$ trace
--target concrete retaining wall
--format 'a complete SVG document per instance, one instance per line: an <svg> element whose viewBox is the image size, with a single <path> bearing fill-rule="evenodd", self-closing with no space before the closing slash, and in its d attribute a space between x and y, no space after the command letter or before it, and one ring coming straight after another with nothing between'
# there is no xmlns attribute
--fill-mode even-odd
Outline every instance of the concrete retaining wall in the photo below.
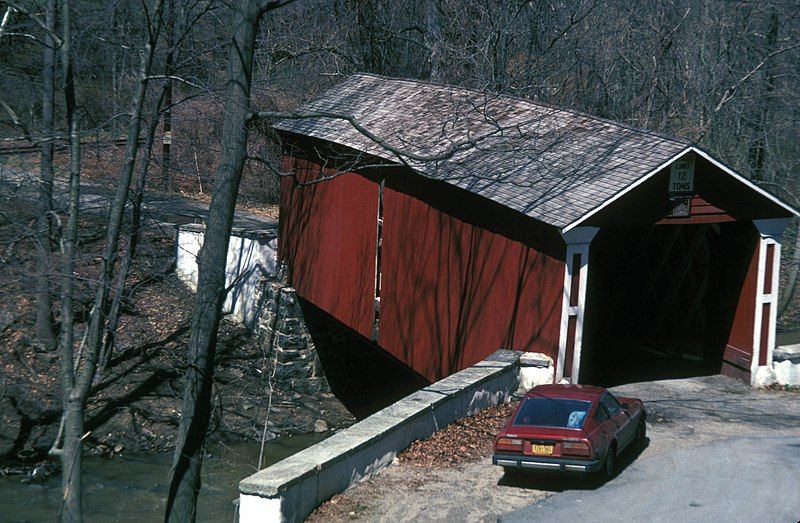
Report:
<svg viewBox="0 0 800 523"><path fill-rule="evenodd" d="M506 350L499 350L485 360L416 392L328 439L257 473L240 482L239 521L243 523L264 522L301 521L324 501L391 464L397 453L406 448L415 440L425 438L456 420L507 400L517 388L519 372L518 353Z"/></svg>
<svg viewBox="0 0 800 523"><path fill-rule="evenodd" d="M259 303L259 284L264 277L275 276L277 269L277 230L251 231L236 228L232 232L227 255L226 278L226 286L236 283L229 292L224 305L224 310L249 327L253 327L258 315ZM186 224L178 227L176 246L176 272L179 278L192 289L196 289L198 274L197 257L203 242L205 226L196 224Z"/></svg>

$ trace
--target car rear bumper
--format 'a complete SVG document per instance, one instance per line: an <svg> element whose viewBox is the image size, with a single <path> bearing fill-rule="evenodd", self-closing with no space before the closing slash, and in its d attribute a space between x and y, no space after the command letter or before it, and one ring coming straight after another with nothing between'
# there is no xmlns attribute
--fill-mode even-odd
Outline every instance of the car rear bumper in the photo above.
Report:
<svg viewBox="0 0 800 523"><path fill-rule="evenodd" d="M492 461L494 465L502 466L508 468L513 468L535 470L546 470L556 472L579 473L589 473L597 471L603 467L603 460L587 460L556 458L552 458L537 456L527 456L515 454L493 454Z"/></svg>

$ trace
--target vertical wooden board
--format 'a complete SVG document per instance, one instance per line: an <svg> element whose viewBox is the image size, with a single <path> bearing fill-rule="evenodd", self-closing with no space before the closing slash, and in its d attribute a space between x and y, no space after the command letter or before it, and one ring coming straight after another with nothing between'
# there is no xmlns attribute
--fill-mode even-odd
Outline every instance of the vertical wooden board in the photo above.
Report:
<svg viewBox="0 0 800 523"><path fill-rule="evenodd" d="M573 307L577 306L579 301L580 279L580 272L582 257L580 253L575 253L572 258L570 272L571 272L570 293L569 307Z"/></svg>
<svg viewBox="0 0 800 523"><path fill-rule="evenodd" d="M754 351L753 340L755 325L755 316L758 275L759 248L757 243L749 262L746 276L739 294L738 301L727 345L745 353L752 355Z"/></svg>
<svg viewBox="0 0 800 523"><path fill-rule="evenodd" d="M763 287L764 289L763 294L772 294L772 289L773 273L774 259L775 245L771 243L766 246L765 269Z"/></svg>
<svg viewBox="0 0 800 523"><path fill-rule="evenodd" d="M366 337L371 337L374 314L374 288L377 221L378 188L375 183L355 173L345 173L320 183L301 187L295 186L291 178L284 178L281 189L281 226L279 242L279 256L289 264L291 281L300 296L310 301ZM289 158L286 165L305 182L323 175L333 175L333 171L323 171L319 165L305 160Z"/></svg>
<svg viewBox="0 0 800 523"><path fill-rule="evenodd" d="M577 326L577 316L571 316L568 318L567 335L566 346L564 362L563 377L568 379L572 377L572 370L574 357Z"/></svg>
<svg viewBox="0 0 800 523"><path fill-rule="evenodd" d="M771 303L763 303L762 307L761 328L760 339L759 366L763 366L767 365L767 361L769 341L769 337L771 317Z"/></svg>
<svg viewBox="0 0 800 523"><path fill-rule="evenodd" d="M385 195L382 277L383 281L379 345L428 379L435 380L464 368L482 359L501 347L546 353L554 357L557 353L563 276L563 263L520 243L470 224L444 213L409 195L387 188Z"/></svg>

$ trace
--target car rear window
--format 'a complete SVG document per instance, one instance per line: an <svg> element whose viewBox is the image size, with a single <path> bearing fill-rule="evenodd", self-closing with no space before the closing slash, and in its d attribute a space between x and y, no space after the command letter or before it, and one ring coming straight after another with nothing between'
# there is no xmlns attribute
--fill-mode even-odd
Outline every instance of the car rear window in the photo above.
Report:
<svg viewBox="0 0 800 523"><path fill-rule="evenodd" d="M589 401L560 398L538 397L526 398L515 419L514 424L518 426L536 426L560 428L581 429L584 424L591 405Z"/></svg>

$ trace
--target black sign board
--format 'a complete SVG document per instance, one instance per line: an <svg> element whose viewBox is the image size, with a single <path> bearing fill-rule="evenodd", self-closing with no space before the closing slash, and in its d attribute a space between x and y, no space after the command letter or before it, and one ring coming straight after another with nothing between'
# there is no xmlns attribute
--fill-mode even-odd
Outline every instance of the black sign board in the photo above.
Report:
<svg viewBox="0 0 800 523"><path fill-rule="evenodd" d="M669 199L669 210L666 217L673 218L683 218L691 216L691 203L692 197L684 195L671 195Z"/></svg>

